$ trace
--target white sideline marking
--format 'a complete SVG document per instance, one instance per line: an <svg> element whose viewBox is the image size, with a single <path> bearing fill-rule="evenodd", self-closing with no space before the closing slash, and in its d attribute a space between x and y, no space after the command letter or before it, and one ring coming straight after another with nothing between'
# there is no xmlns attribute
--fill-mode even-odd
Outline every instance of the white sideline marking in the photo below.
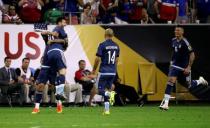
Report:
<svg viewBox="0 0 210 128"><path fill-rule="evenodd" d="M32 126L34 127L29 127L32 128L40 128L40 126Z"/></svg>

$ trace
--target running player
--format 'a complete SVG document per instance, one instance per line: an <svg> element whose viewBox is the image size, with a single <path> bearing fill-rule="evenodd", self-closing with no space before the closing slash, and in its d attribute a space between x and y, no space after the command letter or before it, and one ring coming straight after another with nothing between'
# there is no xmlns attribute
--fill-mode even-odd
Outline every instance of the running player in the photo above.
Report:
<svg viewBox="0 0 210 128"><path fill-rule="evenodd" d="M169 108L168 106L171 93L172 89L175 85L178 76L183 75L185 78L186 76L186 81L188 85L188 88L194 87L201 84L208 85L208 83L202 76L197 80L192 80L191 82L191 67L193 63L195 56L192 48L190 44L184 36L183 38L184 30L182 27L178 26L175 28L174 34L175 32L175 38L172 39L172 41L173 53L170 67L168 76L168 80L167 85L165 90L165 94L161 104L159 105L160 109L168 110Z"/></svg>

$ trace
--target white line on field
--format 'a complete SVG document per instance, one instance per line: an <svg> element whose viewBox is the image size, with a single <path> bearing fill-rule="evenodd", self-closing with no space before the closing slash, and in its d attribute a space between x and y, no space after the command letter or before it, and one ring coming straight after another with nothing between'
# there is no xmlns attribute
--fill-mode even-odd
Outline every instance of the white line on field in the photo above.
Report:
<svg viewBox="0 0 210 128"><path fill-rule="evenodd" d="M40 126L32 126L34 127L29 127L32 128L40 128Z"/></svg>

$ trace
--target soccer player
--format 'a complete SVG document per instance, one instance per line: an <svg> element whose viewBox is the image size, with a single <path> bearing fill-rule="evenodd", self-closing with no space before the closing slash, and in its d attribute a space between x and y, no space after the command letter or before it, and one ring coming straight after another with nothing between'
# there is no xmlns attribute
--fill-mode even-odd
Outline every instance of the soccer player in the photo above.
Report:
<svg viewBox="0 0 210 128"><path fill-rule="evenodd" d="M110 114L109 108L111 103L113 105L115 92L111 90L112 85L115 77L116 73L117 64L120 51L119 47L112 39L112 38L114 35L114 33L112 29L109 28L105 30L105 41L99 44L93 69L92 73L95 74L96 72L96 70L100 62L100 66L98 76L96 82L96 86L98 86L98 90L99 94L104 96L104 106L105 104L104 114L106 115Z"/></svg>
<svg viewBox="0 0 210 128"><path fill-rule="evenodd" d="M57 25L52 32L46 31L47 32L42 32L42 35L47 35L51 40L47 41L46 36L43 36L43 39L48 42L47 46L46 46L43 58L43 64L40 72L36 82L37 83L35 99L35 107L32 112L32 114L40 113L39 112L39 110L40 102L42 98L42 92L46 83L46 82L50 81L50 84L56 85L56 90L57 108L57 113L62 113L62 104L61 100L65 100L64 91L65 80L66 68L66 61L64 56L64 52L66 49L68 45L67 35L64 30L64 28L66 25L66 20L63 18L58 18L56 23Z"/></svg>
<svg viewBox="0 0 210 128"><path fill-rule="evenodd" d="M190 44L184 36L183 38L184 30L182 27L179 26L175 27L175 28L174 34L175 32L175 38L172 39L173 54L172 57L171 63L168 75L168 80L167 85L165 90L165 94L161 104L159 105L160 109L168 110L169 108L168 106L171 93L173 87L174 87L177 80L177 77L181 75L185 77L186 77L186 83L188 84L188 88L194 87L200 85L200 84L207 85L208 85L208 83L201 75L198 80L192 80L191 82L191 67L193 63L195 56L192 48Z"/></svg>

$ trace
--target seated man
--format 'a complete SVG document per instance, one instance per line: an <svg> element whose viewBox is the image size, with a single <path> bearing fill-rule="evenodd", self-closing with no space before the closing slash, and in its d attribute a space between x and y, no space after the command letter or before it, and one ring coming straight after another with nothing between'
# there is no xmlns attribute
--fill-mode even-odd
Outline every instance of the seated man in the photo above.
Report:
<svg viewBox="0 0 210 128"><path fill-rule="evenodd" d="M115 77L113 84L114 82L115 87L114 85L114 91L117 93L116 98L117 96L117 95L121 98L122 97L127 98L129 101L129 103L137 104L139 106L143 106L144 102L145 98L146 100L146 95L142 95L144 96L141 98L139 96L134 88L134 87L127 85L121 83L121 79L119 77L117 73Z"/></svg>
<svg viewBox="0 0 210 128"><path fill-rule="evenodd" d="M70 84L67 82L66 82L64 90L65 94L67 97L67 102L70 102L70 96L69 98L70 92L75 92L75 99L74 100L75 104L81 105L82 103L82 85L78 84Z"/></svg>
<svg viewBox="0 0 210 128"><path fill-rule="evenodd" d="M29 97L29 93L33 90L34 90L35 87L33 86L34 84L34 69L29 67L30 61L30 59L28 58L23 58L22 61L22 65L21 67L16 69L16 74L22 78L23 80L24 87L25 97L26 98L25 101L27 103L31 102L30 101Z"/></svg>
<svg viewBox="0 0 210 128"><path fill-rule="evenodd" d="M19 91L21 95L20 96L20 101L22 102L24 99L24 91L23 91L24 89L23 84L21 80L22 79L18 77L15 71L15 70L10 67L11 63L11 58L9 57L5 57L4 60L5 66L1 68L0 69L0 88L2 93L7 95L11 95L13 93Z"/></svg>
<svg viewBox="0 0 210 128"><path fill-rule="evenodd" d="M94 85L96 76L92 75L91 75L89 70L85 70L86 64L85 60L80 60L78 64L79 64L79 70L75 72L75 80L76 82L81 84L83 88L84 91L89 92L90 92L89 105L90 106L94 106L94 104L92 104L92 100L96 93L96 89L95 85Z"/></svg>

